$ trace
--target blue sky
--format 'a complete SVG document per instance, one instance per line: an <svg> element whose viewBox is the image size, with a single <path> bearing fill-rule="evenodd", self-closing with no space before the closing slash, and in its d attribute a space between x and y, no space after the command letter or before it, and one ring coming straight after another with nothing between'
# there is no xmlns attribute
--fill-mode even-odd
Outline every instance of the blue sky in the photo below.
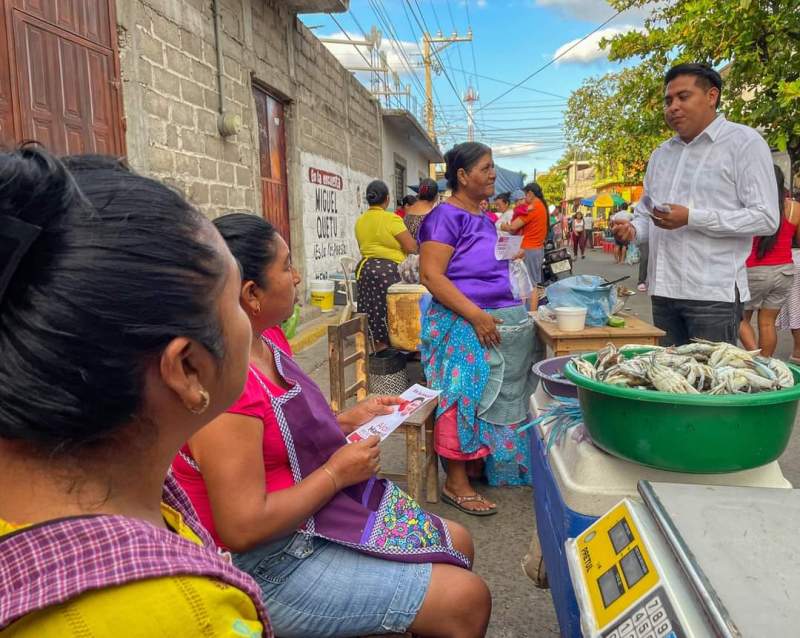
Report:
<svg viewBox="0 0 800 638"><path fill-rule="evenodd" d="M562 115L570 92L579 87L583 79L618 69L618 64L609 62L598 46L599 38L641 26L643 15L635 10L618 15L606 26L518 88L499 100L494 100L513 85L540 68L575 41L580 40L617 12L603 0L351 0L349 12L334 14L308 14L301 18L320 37L345 37L343 31L353 39L362 39L374 24L382 33L381 51L385 52L389 67L397 72L401 85L409 84L421 110L424 78L419 60L420 24L434 34L440 29L446 36L456 30L462 35L472 27L473 43L452 44L439 55L445 70L434 77L437 134L444 151L452 143L466 140L467 117L461 99L470 84L479 94L475 109L475 137L495 148L497 164L532 175L534 170L544 171L563 154ZM347 65L365 65L370 53L367 48L333 44L328 47ZM360 73L361 80L369 84L371 75Z"/></svg>

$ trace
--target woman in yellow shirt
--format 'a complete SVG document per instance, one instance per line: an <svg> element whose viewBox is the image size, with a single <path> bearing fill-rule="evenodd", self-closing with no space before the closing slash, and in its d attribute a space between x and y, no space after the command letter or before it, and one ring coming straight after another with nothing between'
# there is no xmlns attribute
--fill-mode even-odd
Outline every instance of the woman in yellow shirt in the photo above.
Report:
<svg viewBox="0 0 800 638"><path fill-rule="evenodd" d="M417 243L406 227L402 218L386 209L389 204L389 190L386 184L378 179L367 185L366 196L369 207L358 219L355 226L355 233L362 257L357 269L357 302L359 312L367 314L370 332L375 344L376 351L384 350L389 343L387 320L387 291L391 285L400 281L398 266L405 258L407 254L417 253Z"/></svg>
<svg viewBox="0 0 800 638"><path fill-rule="evenodd" d="M60 160L31 145L0 156L0 475L0 634L5 637L54 636L62 638L211 636L273 636L255 583L219 553L167 471L180 446L209 421L221 414L241 393L247 373L251 326L239 303L241 278L238 266L213 225L176 192L155 181L136 175L116 159L81 155Z"/></svg>

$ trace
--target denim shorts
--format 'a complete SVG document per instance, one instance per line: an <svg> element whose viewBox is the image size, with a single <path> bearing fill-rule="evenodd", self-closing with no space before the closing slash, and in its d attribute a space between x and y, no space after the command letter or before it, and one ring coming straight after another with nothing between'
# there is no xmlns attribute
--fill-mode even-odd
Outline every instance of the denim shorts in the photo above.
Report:
<svg viewBox="0 0 800 638"><path fill-rule="evenodd" d="M254 577L262 590L264 602L276 634L282 638L321 638L366 635L391 632L400 633L407 631L421 607L430 583L432 564L403 563L369 556L329 541L297 533L287 537L266 543L242 554L234 554L234 564Z"/></svg>

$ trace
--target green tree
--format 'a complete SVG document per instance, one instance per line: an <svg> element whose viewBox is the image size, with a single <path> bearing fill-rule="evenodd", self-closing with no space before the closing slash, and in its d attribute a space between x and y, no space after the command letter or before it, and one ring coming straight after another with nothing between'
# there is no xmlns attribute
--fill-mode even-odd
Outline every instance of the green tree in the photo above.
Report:
<svg viewBox="0 0 800 638"><path fill-rule="evenodd" d="M654 77L661 75L672 65L683 62L704 62L717 68L730 63L723 90L723 109L731 120L759 128L773 147L788 151L794 160L800 159L800 5L797 0L673 0L667 3L660 0L608 0L613 7L622 10L634 7L649 7L651 12L643 31L628 32L611 39L609 60L638 60L640 71Z"/></svg>
<svg viewBox="0 0 800 638"><path fill-rule="evenodd" d="M542 188L544 196L550 204L558 205L565 197L566 181L566 170L554 165L546 173L542 173L537 176L537 181Z"/></svg>
<svg viewBox="0 0 800 638"><path fill-rule="evenodd" d="M580 156L591 158L601 173L611 174L625 181L637 181L643 178L649 156L657 145L670 135L661 112L661 78L647 67L641 66L626 69L599 77L589 78L569 98L565 118L565 132L568 143Z"/></svg>

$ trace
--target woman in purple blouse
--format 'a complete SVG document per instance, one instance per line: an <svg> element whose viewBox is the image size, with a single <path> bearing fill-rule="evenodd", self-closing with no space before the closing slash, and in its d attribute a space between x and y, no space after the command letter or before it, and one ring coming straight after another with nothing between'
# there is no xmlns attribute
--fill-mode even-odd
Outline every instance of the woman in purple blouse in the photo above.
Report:
<svg viewBox="0 0 800 638"><path fill-rule="evenodd" d="M531 370L534 358L535 330L523 302L513 296L510 283L508 261L495 258L496 227L480 209L480 202L494 193L495 172L491 149L479 143L463 143L446 153L446 178L453 195L427 215L419 231L421 281L435 297L422 322L422 360L430 387L441 391L437 413L435 445L438 454L447 459L447 476L442 500L467 513L484 516L496 513L496 505L475 492L468 479L467 462L484 459L487 479L491 485L530 485L530 466L526 434L516 430L529 419L527 404L536 382Z"/></svg>

